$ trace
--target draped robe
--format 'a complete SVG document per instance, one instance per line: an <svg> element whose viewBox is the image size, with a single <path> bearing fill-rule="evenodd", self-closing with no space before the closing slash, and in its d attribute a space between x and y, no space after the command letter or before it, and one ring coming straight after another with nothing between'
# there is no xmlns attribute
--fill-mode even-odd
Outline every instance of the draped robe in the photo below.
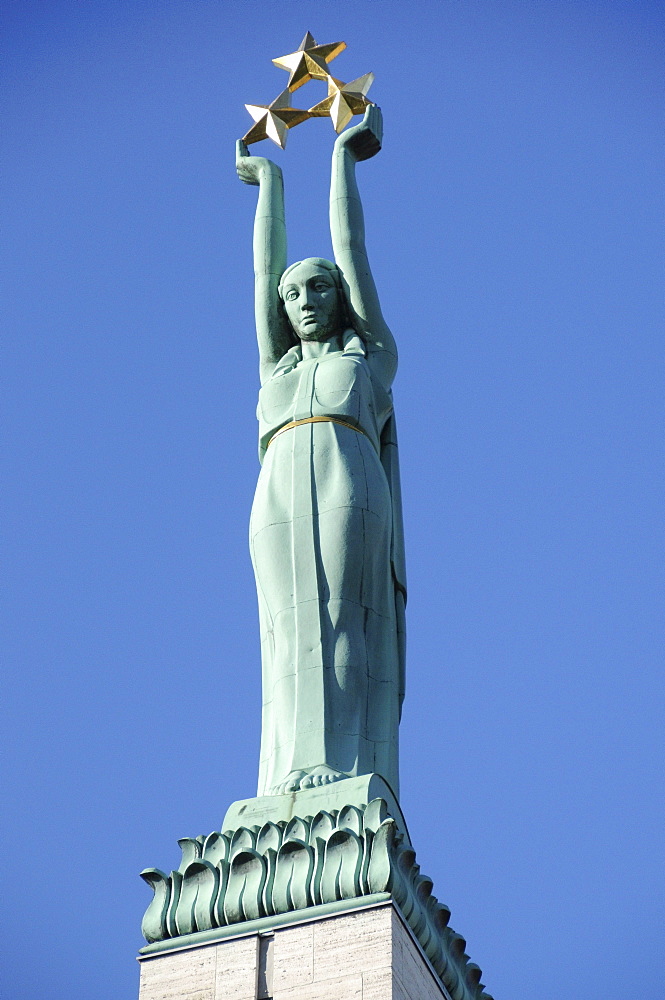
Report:
<svg viewBox="0 0 665 1000"><path fill-rule="evenodd" d="M258 409L261 467L250 522L250 546L259 602L263 692L261 752L258 795L269 794L293 771L308 771L323 764L349 776L378 772L398 795L398 727L404 688L404 564L398 465L390 387L383 384L373 369L367 348L357 335L348 330L343 350L303 360L300 346L290 349L260 391ZM330 420L303 423L277 434L287 423L321 416Z"/></svg>

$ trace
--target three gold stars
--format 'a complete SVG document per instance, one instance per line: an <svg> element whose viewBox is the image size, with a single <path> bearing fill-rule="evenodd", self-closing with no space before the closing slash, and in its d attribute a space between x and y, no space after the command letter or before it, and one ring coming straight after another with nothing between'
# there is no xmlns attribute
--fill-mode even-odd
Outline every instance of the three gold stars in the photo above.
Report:
<svg viewBox="0 0 665 1000"><path fill-rule="evenodd" d="M311 34L307 32L296 52L272 60L275 65L289 71L288 87L269 105L244 105L256 123L243 138L247 145L268 137L283 149L286 145L288 129L312 117L330 116L335 130L340 133L354 115L361 114L370 103L366 96L375 76L370 72L347 84L333 77L328 70L328 64L347 47L345 42L337 42L318 46ZM296 109L291 106L291 93L311 80L325 80L328 86L328 96L308 110Z"/></svg>

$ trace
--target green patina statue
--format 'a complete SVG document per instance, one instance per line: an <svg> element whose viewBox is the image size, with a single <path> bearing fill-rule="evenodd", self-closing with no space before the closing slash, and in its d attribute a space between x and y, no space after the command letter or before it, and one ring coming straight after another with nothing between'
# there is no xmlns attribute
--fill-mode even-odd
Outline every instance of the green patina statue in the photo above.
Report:
<svg viewBox="0 0 665 1000"><path fill-rule="evenodd" d="M318 46L308 32L297 52L273 61L290 72L288 89L269 105L247 106L256 123L238 144L236 169L243 182L260 187L254 230L255 297L261 385L258 401L260 474L251 515L250 544L258 595L262 648L263 690L261 757L257 797L232 803L218 832L179 841L184 856L177 870L146 869L141 875L155 893L142 922L146 956L248 934L268 935L294 922L393 903L452 1000L493 1000L480 982L481 971L466 955L464 939L448 926L450 911L432 895L432 881L420 871L398 800L398 729L404 692L405 576L397 444L391 389L397 366L396 344L384 320L366 254L363 213L355 177L356 163L374 156L381 148L382 112L365 98L371 73L347 85L331 77L325 66L344 48L344 42ZM340 133L334 145L330 201L330 223L335 263L316 257L287 266L282 171L267 158L250 156L246 144L270 137L284 149L288 129L314 115L329 114L338 132L366 107L362 123ZM306 111L291 108L291 93L310 79L328 80L328 98Z"/></svg>
<svg viewBox="0 0 665 1000"><path fill-rule="evenodd" d="M363 214L355 178L355 165L381 149L381 110L370 104L361 123L338 136L333 155L330 214L335 263L316 257L287 266L282 170L266 158L249 156L245 140L238 143L237 170L242 181L260 187L254 232L257 325L261 383L258 408L261 470L251 516L250 541L259 601L263 675L262 747L257 797L232 803L218 832L179 841L184 856L177 870L146 869L141 875L155 892L142 924L149 954L236 933L240 925L262 931L283 925L306 909L320 916L394 900L455 1000L478 1000L478 991L466 989L475 974L447 923L449 911L431 895L432 881L421 874L398 801L398 727L404 691L405 581L397 447L391 388L397 365L395 342L383 318L365 250Z"/></svg>
<svg viewBox="0 0 665 1000"><path fill-rule="evenodd" d="M267 158L249 156L244 142L238 143L237 170L243 182L260 186L254 230L255 302L261 383L258 406L261 470L251 515L250 543L259 601L263 681L262 735L258 795L284 794L359 775L378 773L398 795L398 727L404 691L404 626L405 580L397 449L391 387L398 361L394 339L384 320L366 254L363 213L355 177L355 163L372 157L381 149L382 123L380 108L370 104L361 123L340 134L334 145L330 201L330 223L335 262L312 257L287 267L282 171Z"/></svg>

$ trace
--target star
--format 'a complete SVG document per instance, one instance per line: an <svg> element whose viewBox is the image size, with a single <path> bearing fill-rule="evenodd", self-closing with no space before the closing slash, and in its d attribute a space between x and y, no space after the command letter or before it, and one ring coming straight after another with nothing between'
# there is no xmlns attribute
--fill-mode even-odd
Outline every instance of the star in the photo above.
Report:
<svg viewBox="0 0 665 1000"><path fill-rule="evenodd" d="M374 73L368 73L347 84L328 75L328 97L308 110L312 117L330 115L336 132L341 132L354 115L362 114L367 106L371 103L365 96L374 79Z"/></svg>
<svg viewBox="0 0 665 1000"><path fill-rule="evenodd" d="M294 91L310 80L315 79L325 80L328 76L327 64L346 48L346 42L338 42L325 45L318 45L308 31L296 52L272 60L275 65L290 72L288 90Z"/></svg>
<svg viewBox="0 0 665 1000"><path fill-rule="evenodd" d="M284 149L286 145L288 129L306 120L310 116L308 111L291 108L291 92L287 88L268 106L244 105L256 124L242 138L247 145L264 139L269 138Z"/></svg>

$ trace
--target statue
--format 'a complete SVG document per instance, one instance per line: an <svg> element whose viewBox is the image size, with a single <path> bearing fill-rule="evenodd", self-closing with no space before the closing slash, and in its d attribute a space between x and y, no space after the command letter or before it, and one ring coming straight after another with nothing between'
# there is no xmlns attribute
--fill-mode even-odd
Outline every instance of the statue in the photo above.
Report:
<svg viewBox="0 0 665 1000"><path fill-rule="evenodd" d="M240 935L250 944L268 931L275 942L274 962L294 964L291 945L279 952L280 931L295 918L318 922L363 906L378 911L385 902L397 908L448 995L460 1000L493 1000L480 983L480 969L467 958L464 939L447 925L451 912L432 895L432 881L421 873L398 799L398 729L404 692L405 576L397 445L391 388L397 366L396 344L384 320L366 254L363 213L355 176L356 164L379 153L382 136L382 112L365 97L374 76L370 72L347 84L330 76L327 66L346 47L342 41L319 46L308 32L297 51L272 61L290 73L288 85L271 104L246 106L255 123L237 146L237 171L243 182L260 187L254 227L255 301L261 384L258 404L260 473L251 514L250 545L259 601L263 686L261 754L257 797L232 802L218 831L179 841L183 856L177 870L144 869L142 876L155 893L142 922L147 957ZM287 266L282 170L267 158L248 155L248 145L269 137L284 149L289 129L312 117L329 116L338 135L333 150L330 202L330 223L335 263L315 256ZM327 83L327 97L307 110L292 107L291 94L311 79ZM141 970L146 991L164 986L163 969L149 961ZM271 991L268 954L261 943L258 954L265 994ZM362 114L362 123L343 131L354 115ZM248 972L248 990L256 986L256 970ZM214 959L206 982L216 985Z"/></svg>
<svg viewBox="0 0 665 1000"><path fill-rule="evenodd" d="M379 773L398 796L398 728L404 691L404 634L405 578L397 448L391 389L397 366L396 343L383 317L365 249L364 220L355 174L356 163L374 156L382 146L382 111L364 99L364 120L338 136L333 151L330 202L330 224L335 263L314 257L287 266L282 170L267 158L250 156L244 141L238 142L237 171L243 182L260 187L254 227L255 305L261 381L258 406L261 469L251 514L250 547L258 594L262 653L263 708L258 795L288 793L363 774Z"/></svg>

